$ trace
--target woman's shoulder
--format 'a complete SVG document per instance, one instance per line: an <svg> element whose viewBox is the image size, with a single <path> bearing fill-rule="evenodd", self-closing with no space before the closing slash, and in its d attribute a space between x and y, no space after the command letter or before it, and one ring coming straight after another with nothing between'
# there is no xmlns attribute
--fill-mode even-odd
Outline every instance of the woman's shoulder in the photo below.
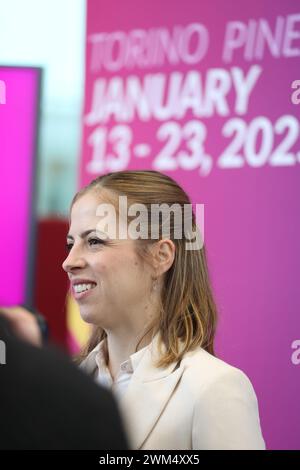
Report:
<svg viewBox="0 0 300 470"><path fill-rule="evenodd" d="M203 390L209 388L212 386L216 387L218 384L223 386L227 384L227 385L246 388L253 393L253 387L247 375L240 369L209 353L200 347L186 353L181 361L185 369L185 378L191 383L192 387L199 387Z"/></svg>
<svg viewBox="0 0 300 470"><path fill-rule="evenodd" d="M193 445L195 449L203 448L212 449L265 449L265 445L261 430L257 397L250 381L246 374L239 369L212 355L202 349L198 348L185 354L182 363L184 367L182 386L185 394L193 405Z"/></svg>

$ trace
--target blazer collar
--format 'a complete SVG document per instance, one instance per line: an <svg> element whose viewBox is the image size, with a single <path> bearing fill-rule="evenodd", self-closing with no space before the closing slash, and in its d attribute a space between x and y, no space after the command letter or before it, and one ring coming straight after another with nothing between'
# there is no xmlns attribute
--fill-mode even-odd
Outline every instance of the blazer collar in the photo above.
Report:
<svg viewBox="0 0 300 470"><path fill-rule="evenodd" d="M80 364L79 367L86 372L89 376L94 376L98 367L97 366L96 357L100 349L101 341L88 355Z"/></svg>
<svg viewBox="0 0 300 470"><path fill-rule="evenodd" d="M166 352L163 344L159 349L159 332L153 339L151 343L144 353L133 374L129 383L128 387L118 403L125 419L125 424L127 428L132 449L140 449L150 433L156 424L185 369L185 365L176 361L172 363L166 368L157 368L155 364L161 353ZM100 343L95 348L80 365L85 371L91 375L95 375L97 368L96 360L95 359L100 347ZM184 347L181 342L180 348Z"/></svg>
<svg viewBox="0 0 300 470"><path fill-rule="evenodd" d="M130 442L133 449L140 449L150 433L155 426L183 373L185 366L175 361L166 368L156 368L155 363L159 356L158 342L160 337L157 334L143 356L130 381L127 389L121 398L119 404L122 410L128 429ZM166 349L162 346L162 352Z"/></svg>

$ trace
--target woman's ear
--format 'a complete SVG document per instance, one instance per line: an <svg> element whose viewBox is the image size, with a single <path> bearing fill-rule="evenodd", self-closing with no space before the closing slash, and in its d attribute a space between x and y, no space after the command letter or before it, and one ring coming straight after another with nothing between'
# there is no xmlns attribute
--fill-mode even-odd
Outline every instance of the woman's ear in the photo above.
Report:
<svg viewBox="0 0 300 470"><path fill-rule="evenodd" d="M169 239L162 239L155 244L153 256L153 262L156 275L159 276L163 274L169 270L172 265L174 261L175 255L175 245L173 241Z"/></svg>

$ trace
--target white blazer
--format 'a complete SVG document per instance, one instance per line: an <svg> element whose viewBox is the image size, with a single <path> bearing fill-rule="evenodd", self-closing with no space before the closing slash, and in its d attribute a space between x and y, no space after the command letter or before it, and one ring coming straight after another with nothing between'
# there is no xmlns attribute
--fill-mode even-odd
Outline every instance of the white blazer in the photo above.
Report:
<svg viewBox="0 0 300 470"><path fill-rule="evenodd" d="M158 352L157 345L158 334L145 353L133 374L127 389L119 401L119 405L129 437L132 449L156 450L251 449L266 449L261 430L256 396L250 381L243 372L214 357L201 348L186 353L180 363L173 362L169 367L157 369L154 365ZM80 365L90 374L94 375L97 369L95 358L96 348Z"/></svg>

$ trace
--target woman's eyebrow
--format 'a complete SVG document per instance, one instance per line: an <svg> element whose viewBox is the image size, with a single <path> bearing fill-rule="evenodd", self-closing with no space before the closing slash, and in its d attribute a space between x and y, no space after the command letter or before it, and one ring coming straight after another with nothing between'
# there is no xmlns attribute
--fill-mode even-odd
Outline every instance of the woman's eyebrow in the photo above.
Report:
<svg viewBox="0 0 300 470"><path fill-rule="evenodd" d="M97 232L97 230L95 229L89 229L91 230L87 230L81 233L80 237L83 238L84 238L89 235L89 234L93 232ZM68 234L66 238L73 240L74 240L74 237L72 235Z"/></svg>

